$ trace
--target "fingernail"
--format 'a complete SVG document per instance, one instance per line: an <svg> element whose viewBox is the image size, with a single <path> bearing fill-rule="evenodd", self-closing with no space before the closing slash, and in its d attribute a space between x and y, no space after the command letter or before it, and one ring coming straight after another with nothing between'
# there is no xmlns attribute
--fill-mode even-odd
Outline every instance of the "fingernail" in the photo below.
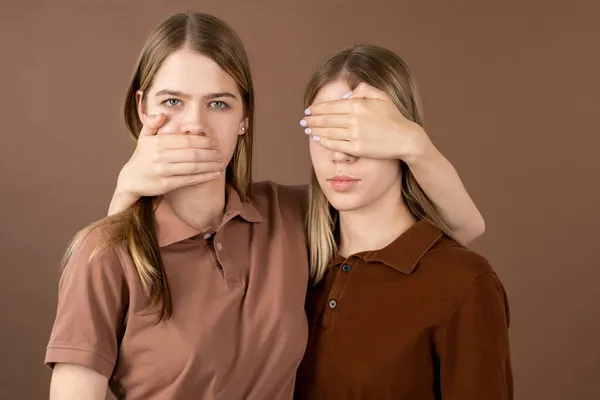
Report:
<svg viewBox="0 0 600 400"><path fill-rule="evenodd" d="M345 93L342 97L345 99L349 98L352 94L352 91L348 91L350 92Z"/></svg>
<svg viewBox="0 0 600 400"><path fill-rule="evenodd" d="M308 126L307 125L307 124L306 120L302 119L300 122L300 125L304 127Z"/></svg>
<svg viewBox="0 0 600 400"><path fill-rule="evenodd" d="M314 136L312 137L314 141L318 142L320 139L320 137L318 136Z"/></svg>
<svg viewBox="0 0 600 400"><path fill-rule="evenodd" d="M312 129L309 127L304 130L305 134L310 135L312 133Z"/></svg>
<svg viewBox="0 0 600 400"><path fill-rule="evenodd" d="M221 174L221 171L217 171L213 173L213 176L217 176Z"/></svg>
<svg viewBox="0 0 600 400"><path fill-rule="evenodd" d="M307 110L306 108L304 112L306 116L311 115L311 112L309 108L307 108Z"/></svg>

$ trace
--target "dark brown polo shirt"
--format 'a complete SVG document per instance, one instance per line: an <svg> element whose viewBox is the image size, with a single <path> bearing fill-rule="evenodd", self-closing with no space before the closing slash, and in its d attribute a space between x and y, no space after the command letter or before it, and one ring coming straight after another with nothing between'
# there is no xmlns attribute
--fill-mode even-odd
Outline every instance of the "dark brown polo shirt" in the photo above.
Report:
<svg viewBox="0 0 600 400"><path fill-rule="evenodd" d="M442 235L441 231L423 222L418 222L385 248L334 260L326 277L317 288L310 290L307 301L310 329L308 348L298 373L296 399L391 399L414 400L447 399L480 400L512 399L512 381L508 334L509 312L506 294L497 276L484 258Z"/></svg>
<svg viewBox="0 0 600 400"><path fill-rule="evenodd" d="M57 314L44 361L51 367L56 363L74 363L94 369L111 379L111 387L116 394L129 400L204 399L242 400L251 399L292 399L296 371L305 349L308 332L304 307L308 276L306 241L304 226L305 188L286 187L264 182L254 185L250 202L241 202L236 191L228 187L226 212L221 228L212 236L194 229L179 218L164 200L156 211L159 243L173 299L173 317L154 326L155 316L145 314L148 302L144 295L133 263L123 246L112 249L89 262L90 253L101 238L99 232L92 232L74 254L60 280Z"/></svg>

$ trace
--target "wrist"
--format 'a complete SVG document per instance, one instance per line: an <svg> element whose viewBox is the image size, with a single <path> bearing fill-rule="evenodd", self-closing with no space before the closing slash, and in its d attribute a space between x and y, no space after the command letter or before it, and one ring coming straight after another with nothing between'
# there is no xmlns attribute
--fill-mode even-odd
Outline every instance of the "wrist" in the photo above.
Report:
<svg viewBox="0 0 600 400"><path fill-rule="evenodd" d="M136 202L141 196L125 188L120 187L119 183L118 183L112 198L109 208L109 215L111 215L124 211Z"/></svg>
<svg viewBox="0 0 600 400"><path fill-rule="evenodd" d="M420 126L412 132L413 138L413 143L412 150L409 155L405 155L402 159L410 168L419 168L430 164L435 158L437 150L425 131Z"/></svg>

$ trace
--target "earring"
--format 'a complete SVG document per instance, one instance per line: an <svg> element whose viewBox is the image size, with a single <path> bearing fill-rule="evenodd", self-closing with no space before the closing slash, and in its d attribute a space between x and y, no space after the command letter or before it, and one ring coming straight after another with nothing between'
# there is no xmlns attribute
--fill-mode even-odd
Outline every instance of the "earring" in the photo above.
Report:
<svg viewBox="0 0 600 400"><path fill-rule="evenodd" d="M244 132L245 132L245 127L241 127L241 131Z"/></svg>

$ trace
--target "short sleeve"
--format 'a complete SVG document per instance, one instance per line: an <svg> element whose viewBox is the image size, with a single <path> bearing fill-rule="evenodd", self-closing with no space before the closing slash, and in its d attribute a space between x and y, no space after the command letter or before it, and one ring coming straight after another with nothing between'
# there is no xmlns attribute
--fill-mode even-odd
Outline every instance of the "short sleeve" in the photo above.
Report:
<svg viewBox="0 0 600 400"><path fill-rule="evenodd" d="M509 323L509 309L506 293L495 273L488 272L480 275L474 280L468 292L448 324L436 333L436 344L440 366L440 375L441 397L445 399L470 399L507 400L513 398L513 390L508 331Z"/></svg>
<svg viewBox="0 0 600 400"><path fill-rule="evenodd" d="M90 258L97 246L101 243L102 237L96 230L92 230L75 250L62 273L59 284L57 311L46 352L45 364L52 369L56 363L72 363L93 369L110 379L117 359L119 338L122 333L123 318L126 308L128 296L128 288L121 264L115 250L110 248Z"/></svg>

